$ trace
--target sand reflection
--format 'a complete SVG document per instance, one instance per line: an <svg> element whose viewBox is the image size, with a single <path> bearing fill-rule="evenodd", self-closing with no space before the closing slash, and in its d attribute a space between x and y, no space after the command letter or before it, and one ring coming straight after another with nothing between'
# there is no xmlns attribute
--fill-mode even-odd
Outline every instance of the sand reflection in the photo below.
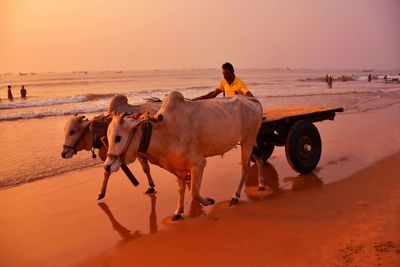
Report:
<svg viewBox="0 0 400 267"><path fill-rule="evenodd" d="M255 200L253 201L261 200L278 196L281 192L287 191L287 186L289 186L291 192L296 192L308 190L314 188L318 188L322 187L323 183L322 179L314 172L306 174L300 174L294 177L286 177L281 180L285 185L283 190L280 186L278 173L273 165L269 162L265 162L263 168L263 173L265 178L266 188L264 192L258 190L258 170L256 165L251 165L245 184L245 188L244 190L249 200Z"/></svg>
<svg viewBox="0 0 400 267"><path fill-rule="evenodd" d="M262 169L265 179L266 191L258 191L258 169L256 164L252 165L250 168L248 175L246 179L244 191L247 196L248 200L261 200L267 198L275 197L280 192L278 174L276 170L273 165L268 162L265 162Z"/></svg>
<svg viewBox="0 0 400 267"><path fill-rule="evenodd" d="M323 184L322 178L321 180L316 173L312 172L312 173L305 174L301 174L296 177L287 177L283 179L286 182L292 182L291 191L296 192L298 192L308 190L314 188L321 188Z"/></svg>
<svg viewBox="0 0 400 267"><path fill-rule="evenodd" d="M142 236L140 232L136 230L133 232L125 227L120 223L117 220L114 216L106 203L102 202L97 205L102 209L109 219L111 223L114 230L120 235L122 239L120 242L122 243L130 241ZM154 196L150 196L151 204L151 210L149 218L149 230L150 234L156 233L158 230L156 211L156 196L152 195Z"/></svg>

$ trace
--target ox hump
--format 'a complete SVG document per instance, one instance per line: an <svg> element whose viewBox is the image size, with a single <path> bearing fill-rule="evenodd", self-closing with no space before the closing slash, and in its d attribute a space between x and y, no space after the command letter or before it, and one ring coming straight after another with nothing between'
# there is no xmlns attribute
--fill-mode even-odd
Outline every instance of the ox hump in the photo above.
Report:
<svg viewBox="0 0 400 267"><path fill-rule="evenodd" d="M180 92L174 91L167 95L162 104L160 111L175 110L178 106L184 102L184 98L182 94Z"/></svg>
<svg viewBox="0 0 400 267"><path fill-rule="evenodd" d="M111 113L113 111L120 112L124 110L121 110L121 107L125 107L128 103L128 100L126 96L122 95L115 95L110 102L109 109L109 113Z"/></svg>

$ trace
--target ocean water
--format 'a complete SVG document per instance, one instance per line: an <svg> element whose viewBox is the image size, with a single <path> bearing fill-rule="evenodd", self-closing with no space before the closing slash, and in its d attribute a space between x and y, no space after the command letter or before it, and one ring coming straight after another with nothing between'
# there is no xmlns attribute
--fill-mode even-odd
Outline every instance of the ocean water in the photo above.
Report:
<svg viewBox="0 0 400 267"><path fill-rule="evenodd" d="M71 159L62 159L60 155L64 139L63 129L68 117L74 114L84 114L90 118L96 115L106 113L110 99L116 94L125 94L131 104L143 103L147 97L156 97L163 99L168 92L178 90L188 99L205 94L214 89L222 77L220 69L194 69L190 70L113 71L92 72L0 74L0 187L20 184L61 173L100 164L98 159L92 160L89 153L81 152ZM383 75L387 73L399 73L398 69L375 74L371 83L366 80L369 73L348 70L344 71L308 70L285 70L239 69L236 74L246 83L253 94L260 100L265 108L274 108L297 105L319 105L344 107L347 113L360 112L387 107L392 104L400 103L400 84L389 84L384 82ZM324 78L327 73L337 78L345 74L349 81L343 82L336 79L331 90L327 88ZM21 85L25 85L29 96L25 99L20 99L19 92ZM7 85L12 85L14 101L7 100Z"/></svg>

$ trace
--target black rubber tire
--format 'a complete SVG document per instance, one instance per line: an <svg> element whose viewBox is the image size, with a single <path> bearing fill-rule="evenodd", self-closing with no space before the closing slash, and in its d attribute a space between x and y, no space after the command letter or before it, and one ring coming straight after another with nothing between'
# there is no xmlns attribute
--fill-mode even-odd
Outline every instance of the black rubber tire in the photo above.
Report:
<svg viewBox="0 0 400 267"><path fill-rule="evenodd" d="M299 121L292 126L288 134L286 141L285 149L286 155L287 160L292 168L296 171L302 174L308 173L314 170L318 164L321 156L322 147L320 135L317 128L311 123L307 121Z"/></svg>

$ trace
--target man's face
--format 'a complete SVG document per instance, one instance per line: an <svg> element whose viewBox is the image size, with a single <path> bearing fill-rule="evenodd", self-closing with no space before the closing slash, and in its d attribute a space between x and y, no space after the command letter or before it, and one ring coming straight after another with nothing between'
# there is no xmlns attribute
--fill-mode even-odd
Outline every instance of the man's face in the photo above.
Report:
<svg viewBox="0 0 400 267"><path fill-rule="evenodd" d="M228 83L232 83L234 80L234 73L230 70L226 69L222 69L224 78Z"/></svg>

